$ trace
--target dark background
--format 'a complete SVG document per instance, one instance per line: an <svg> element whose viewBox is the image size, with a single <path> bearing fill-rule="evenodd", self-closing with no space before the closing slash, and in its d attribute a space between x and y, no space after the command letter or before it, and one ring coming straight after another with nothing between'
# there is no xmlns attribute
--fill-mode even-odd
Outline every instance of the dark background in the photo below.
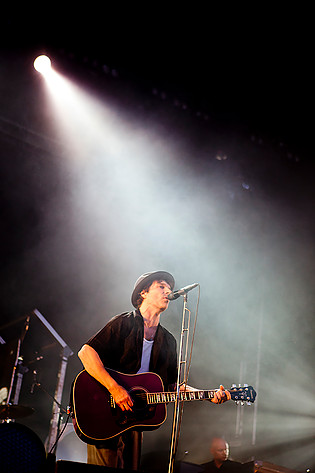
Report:
<svg viewBox="0 0 315 473"><path fill-rule="evenodd" d="M22 331L26 317L36 307L74 352L68 366L62 404L67 405L72 378L82 367L75 354L83 343L113 315L130 308L130 295L135 281L141 273L161 268L174 273L177 288L196 281L201 284L201 299L189 384L204 388L248 382L257 388L256 412L252 406L239 411L233 403L217 406L195 403L185 406L178 457L197 464L209 459L208 446L213 435L224 435L230 444L232 458L239 461L262 460L302 471L314 467L314 217L313 94L312 33L308 11L237 11L194 8L173 12L159 4L150 9L113 11L86 5L85 10L67 15L56 10L41 18L29 12L7 15L3 23L0 66L1 88L0 138L1 142L1 337L14 344ZM19 420L46 440L53 401L42 389L29 394L35 368L46 392L54 394L61 349L33 314L22 348L24 363L29 370L24 376L20 403L35 408L34 415ZM170 435L171 407L168 422L157 431L144 436L143 467L153 460L158 471L167 460ZM69 94L51 96L42 77L33 68L33 60L40 53L48 53L57 72L69 82ZM179 340L181 320L181 299L171 304L162 321ZM84 458L84 447L71 431L60 444L69 442L73 461ZM196 302L195 291L188 296L193 313ZM237 412L242 417L242 432L236 430ZM70 452L59 450L62 459ZM7 356L2 357L3 365L8 365Z"/></svg>

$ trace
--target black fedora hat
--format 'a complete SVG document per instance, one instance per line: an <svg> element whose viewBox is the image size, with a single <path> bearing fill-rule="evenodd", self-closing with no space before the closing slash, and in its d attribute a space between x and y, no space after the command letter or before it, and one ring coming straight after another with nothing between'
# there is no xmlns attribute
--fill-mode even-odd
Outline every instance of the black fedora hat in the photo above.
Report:
<svg viewBox="0 0 315 473"><path fill-rule="evenodd" d="M161 280L166 281L170 286L172 291L174 289L175 283L174 277L169 273L165 271L153 271L155 272L150 272L142 274L137 280L135 284L133 292L131 297L131 301L134 307L137 307L137 300L139 295L145 286L150 283Z"/></svg>

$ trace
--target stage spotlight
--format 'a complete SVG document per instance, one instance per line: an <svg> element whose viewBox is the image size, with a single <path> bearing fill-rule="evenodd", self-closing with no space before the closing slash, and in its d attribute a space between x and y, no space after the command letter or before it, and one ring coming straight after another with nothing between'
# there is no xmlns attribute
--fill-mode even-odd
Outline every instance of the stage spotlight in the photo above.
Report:
<svg viewBox="0 0 315 473"><path fill-rule="evenodd" d="M49 57L45 55L41 55L36 58L34 62L34 68L39 72L44 75L47 75L51 70L51 61Z"/></svg>

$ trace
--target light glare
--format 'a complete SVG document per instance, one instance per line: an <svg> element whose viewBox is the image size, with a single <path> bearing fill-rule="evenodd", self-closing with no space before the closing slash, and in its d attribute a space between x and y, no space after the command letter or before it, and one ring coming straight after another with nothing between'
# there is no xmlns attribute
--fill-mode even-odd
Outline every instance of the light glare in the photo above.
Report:
<svg viewBox="0 0 315 473"><path fill-rule="evenodd" d="M51 61L49 57L45 55L41 55L36 58L34 62L34 68L39 72L44 75L48 74L51 70Z"/></svg>

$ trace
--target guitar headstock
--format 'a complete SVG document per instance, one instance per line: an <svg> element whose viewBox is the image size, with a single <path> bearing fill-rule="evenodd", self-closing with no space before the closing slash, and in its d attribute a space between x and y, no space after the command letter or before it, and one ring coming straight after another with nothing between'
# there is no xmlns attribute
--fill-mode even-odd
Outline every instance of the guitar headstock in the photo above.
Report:
<svg viewBox="0 0 315 473"><path fill-rule="evenodd" d="M256 392L252 386L244 385L245 386L240 386L232 385L231 389L229 391L231 395L231 399L242 404L246 403L249 404L254 403L256 396Z"/></svg>

